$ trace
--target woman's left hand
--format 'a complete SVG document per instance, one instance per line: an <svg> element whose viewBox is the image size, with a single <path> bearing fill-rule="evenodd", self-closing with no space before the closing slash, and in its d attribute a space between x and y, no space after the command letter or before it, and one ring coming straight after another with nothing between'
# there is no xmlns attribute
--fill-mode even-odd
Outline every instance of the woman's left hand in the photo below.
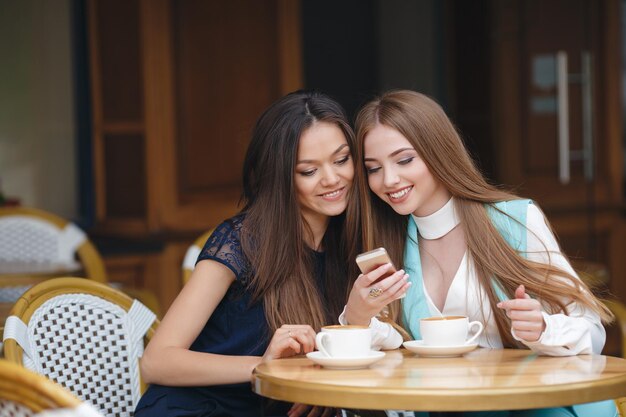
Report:
<svg viewBox="0 0 626 417"><path fill-rule="evenodd" d="M521 285L515 290L515 299L498 302L497 307L506 310L506 314L511 320L512 329L517 337L525 341L532 342L539 340L546 326L542 313L541 305L539 301L531 298L525 291L525 287Z"/></svg>
<svg viewBox="0 0 626 417"><path fill-rule="evenodd" d="M301 416L312 417L329 417L333 415L334 409L325 407L317 406L313 406L297 403L295 403L287 413L287 417L297 417Z"/></svg>
<svg viewBox="0 0 626 417"><path fill-rule="evenodd" d="M315 342L316 332L308 325L283 325L276 330L262 358L262 362L267 362L275 359L292 356L302 353L308 353L315 350Z"/></svg>
<svg viewBox="0 0 626 417"><path fill-rule="evenodd" d="M393 301L403 296L411 285L408 281L408 276L403 269L398 271L385 278L381 278L392 268L391 264L385 264L366 274L361 274L355 281L348 298L345 313L345 318L349 324L363 325L368 326L372 317L375 317L387 305Z"/></svg>

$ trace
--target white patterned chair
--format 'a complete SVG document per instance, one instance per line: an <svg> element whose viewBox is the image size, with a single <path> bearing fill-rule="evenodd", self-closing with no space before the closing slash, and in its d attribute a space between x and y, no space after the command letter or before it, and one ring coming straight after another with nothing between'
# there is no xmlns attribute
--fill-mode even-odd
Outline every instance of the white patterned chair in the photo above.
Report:
<svg viewBox="0 0 626 417"><path fill-rule="evenodd" d="M73 223L51 213L36 209L23 207L11 208L0 208L0 262L9 266L13 263L23 264L30 263L29 267L45 271L55 268L63 270L83 269L86 277L99 282L107 282L103 261L98 252L82 230ZM7 273L21 274L19 269L14 271L8 270Z"/></svg>
<svg viewBox="0 0 626 417"><path fill-rule="evenodd" d="M151 337L158 324L156 317L147 307L118 290L94 281L78 278L54 278L41 283L29 289L15 304L5 325L4 336L4 352L6 359L20 364L64 386L84 401L92 405L103 415L119 417L132 416L136 405L145 388L140 378L139 359L143 353L144 342Z"/></svg>
<svg viewBox="0 0 626 417"><path fill-rule="evenodd" d="M64 388L43 376L37 374L23 367L5 360L0 359L0 417L19 417L42 416L47 412L70 417L96 417L101 415L84 403Z"/></svg>
<svg viewBox="0 0 626 417"><path fill-rule="evenodd" d="M51 213L33 208L18 207L0 208L0 303L12 304L32 285L54 276L80 275L99 282L107 282L104 264L98 252L82 230L72 223Z"/></svg>

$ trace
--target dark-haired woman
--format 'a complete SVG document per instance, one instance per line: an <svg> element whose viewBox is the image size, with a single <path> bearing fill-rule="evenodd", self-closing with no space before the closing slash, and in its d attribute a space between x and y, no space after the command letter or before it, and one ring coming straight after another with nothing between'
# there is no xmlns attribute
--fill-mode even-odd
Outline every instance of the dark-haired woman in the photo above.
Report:
<svg viewBox="0 0 626 417"><path fill-rule="evenodd" d="M205 245L191 278L172 305L146 350L141 362L142 375L145 381L152 384L139 403L135 416L233 416L249 417L262 415L261 400L249 389L252 370L261 362L314 350L315 331L325 324L335 322L345 302L351 276L356 276L353 259L359 248L360 230L349 230L344 223L346 209L352 219L358 219L359 213L353 184L354 136L341 106L326 96L318 93L296 92L283 97L267 109L257 121L244 163L244 207L240 214L220 224ZM301 405L278 404L278 409L264 411L265 415L330 415L331 410ZM387 283L395 285L399 296L406 290L399 273L387 279Z"/></svg>
<svg viewBox="0 0 626 417"><path fill-rule="evenodd" d="M396 265L402 265L410 273L413 284L402 301L402 319L415 339L420 339L419 319L438 315L462 315L484 323L486 329L477 340L480 346L494 348L527 348L544 355L559 356L601 353L606 335L601 321L610 322L613 316L577 276L559 247L546 218L534 203L490 185L476 168L452 123L438 104L422 94L405 90L389 92L367 104L359 113L356 124L359 160L364 164L355 176L366 177L370 192L364 189L362 206L367 215L364 230L366 248L385 246ZM613 415L615 408L612 401L560 408L477 413L492 416L581 416Z"/></svg>

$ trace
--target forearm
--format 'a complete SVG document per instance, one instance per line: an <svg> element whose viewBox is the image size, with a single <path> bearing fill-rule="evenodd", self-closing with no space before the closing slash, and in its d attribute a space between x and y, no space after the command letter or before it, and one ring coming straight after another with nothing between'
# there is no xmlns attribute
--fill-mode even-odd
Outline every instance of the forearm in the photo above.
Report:
<svg viewBox="0 0 626 417"><path fill-rule="evenodd" d="M541 354L553 356L568 356L582 354L600 354L604 345L605 339L605 331L599 320L592 314L576 317L560 314L548 315L544 313L546 324L546 328L538 341L534 342L523 342L532 350Z"/></svg>
<svg viewBox="0 0 626 417"><path fill-rule="evenodd" d="M253 368L261 362L261 357L255 356L243 356L223 355L191 351L186 349L174 347L167 347L158 352L147 352L141 360L141 372L144 382L172 386L201 386L218 385L250 382Z"/></svg>

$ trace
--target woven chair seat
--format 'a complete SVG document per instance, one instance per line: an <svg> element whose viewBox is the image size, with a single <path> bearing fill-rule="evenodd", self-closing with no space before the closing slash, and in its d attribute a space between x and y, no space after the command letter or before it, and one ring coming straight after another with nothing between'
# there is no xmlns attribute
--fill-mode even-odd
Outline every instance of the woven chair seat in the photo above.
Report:
<svg viewBox="0 0 626 417"><path fill-rule="evenodd" d="M5 354L8 359L18 361L28 368L47 377L63 386L107 416L131 416L142 392L138 361L143 353L144 337L149 330L153 331L156 316L146 307L117 290L102 284L87 280L72 278L57 278L40 283L27 291L11 313L5 327Z"/></svg>
<svg viewBox="0 0 626 417"><path fill-rule="evenodd" d="M5 417L26 417L33 416L34 412L30 409L16 402L0 399L0 416Z"/></svg>

